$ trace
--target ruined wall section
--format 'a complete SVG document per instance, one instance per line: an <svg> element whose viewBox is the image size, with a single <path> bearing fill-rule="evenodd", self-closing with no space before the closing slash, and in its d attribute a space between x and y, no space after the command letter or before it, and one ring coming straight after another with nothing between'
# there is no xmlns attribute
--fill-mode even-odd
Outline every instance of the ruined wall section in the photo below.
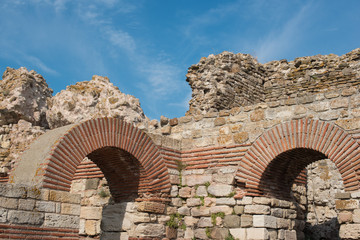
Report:
<svg viewBox="0 0 360 240"><path fill-rule="evenodd" d="M207 58L202 58L199 63L192 66L189 69L186 80L192 88L192 98L189 104L190 106L187 115L219 111L221 109L226 109L258 103L264 101L264 89L263 85L265 80L266 75L264 67L256 61L253 57L248 54L234 54L227 51L215 56L211 55Z"/></svg>
<svg viewBox="0 0 360 240"><path fill-rule="evenodd" d="M360 84L360 49L356 49L342 56L338 56L333 54L327 55L319 55L307 57L301 57L289 62L286 60L274 61L264 64L258 63L256 59L247 54L235 54L228 52L224 52L216 56L212 55L206 58L202 58L199 63L190 67L187 76L187 80L192 89L193 93L192 98L189 103L189 110L186 115L192 115L210 113L225 110L229 110L235 107L247 106L263 102L267 102L282 101L286 104L297 104L298 98L307 97L311 98L313 94L328 92L346 89Z"/></svg>

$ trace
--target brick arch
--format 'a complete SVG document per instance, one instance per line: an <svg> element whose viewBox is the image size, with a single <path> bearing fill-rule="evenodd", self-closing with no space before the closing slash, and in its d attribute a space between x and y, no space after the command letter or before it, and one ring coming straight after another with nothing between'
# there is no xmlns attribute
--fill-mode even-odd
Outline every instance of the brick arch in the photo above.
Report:
<svg viewBox="0 0 360 240"><path fill-rule="evenodd" d="M58 190L69 191L77 167L86 156L98 153L107 149L118 149L129 158L137 160L141 168L140 172L146 183L145 190L151 193L170 192L170 182L166 165L159 149L147 135L139 129L124 121L113 118L99 118L85 121L81 123L57 129L50 131L43 135L24 154L15 169L11 177L14 183L25 183L39 186L44 188ZM31 156L40 157L43 159L35 161L36 169L28 164L29 172L23 176L26 165ZM118 154L115 150L114 154Z"/></svg>
<svg viewBox="0 0 360 240"><path fill-rule="evenodd" d="M279 124L263 133L252 145L246 153L239 167L237 174L237 179L240 184L245 187L246 194L255 196L264 195L264 189L260 188L264 186L264 176L269 173L269 167L274 164L275 159L279 164L287 156L292 156L299 159L302 154L306 154L311 157L313 162L325 157L333 161L341 174L344 182L345 191L355 191L359 189L359 184L357 171L360 165L360 153L359 144L348 134L342 129L331 123L306 118ZM273 169L287 167L276 164ZM303 162L304 169L311 159ZM278 172L284 172L284 168L283 170ZM272 174L276 174L275 170ZM269 188L265 190L271 191Z"/></svg>

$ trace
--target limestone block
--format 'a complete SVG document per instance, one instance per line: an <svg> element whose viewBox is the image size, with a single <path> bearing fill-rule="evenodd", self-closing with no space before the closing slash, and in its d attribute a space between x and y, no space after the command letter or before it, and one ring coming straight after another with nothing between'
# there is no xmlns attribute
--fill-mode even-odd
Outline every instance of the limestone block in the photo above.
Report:
<svg viewBox="0 0 360 240"><path fill-rule="evenodd" d="M170 220L170 216L166 215L162 215L158 216L158 222L162 224L164 224ZM173 212L176 213L176 212L177 211ZM185 220L185 217L184 218Z"/></svg>
<svg viewBox="0 0 360 240"><path fill-rule="evenodd" d="M98 186L100 179L98 178L90 178L92 179L87 179L86 182L85 186L85 190L89 190L92 189L96 190L98 187Z"/></svg>
<svg viewBox="0 0 360 240"><path fill-rule="evenodd" d="M275 228L273 229L277 228L277 218L273 216L267 215L254 215L253 218L253 226L256 227Z"/></svg>
<svg viewBox="0 0 360 240"><path fill-rule="evenodd" d="M287 240L297 240L297 235L295 230L285 230L284 233L284 239Z"/></svg>
<svg viewBox="0 0 360 240"><path fill-rule="evenodd" d="M336 209L341 210L347 210L358 209L359 207L359 200L352 199L350 200L337 200L335 201L336 207Z"/></svg>
<svg viewBox="0 0 360 240"><path fill-rule="evenodd" d="M233 211L233 208L232 208L228 206L213 206L209 208L211 209L210 210L211 214L216 213L222 212L226 214L224 215L231 215Z"/></svg>
<svg viewBox="0 0 360 240"><path fill-rule="evenodd" d="M44 221L44 213L32 212L23 211L9 210L8 213L8 220L10 223L19 224L20 224L41 225Z"/></svg>
<svg viewBox="0 0 360 240"><path fill-rule="evenodd" d="M201 205L201 202L200 198L188 198L186 202L186 205L189 207L197 206Z"/></svg>
<svg viewBox="0 0 360 240"><path fill-rule="evenodd" d="M81 207L80 214L80 218L89 219L97 220L101 219L102 211L103 210L102 207Z"/></svg>
<svg viewBox="0 0 360 240"><path fill-rule="evenodd" d="M8 210L5 209L1 209L0 207L0 223L4 223L7 222L7 216Z"/></svg>
<svg viewBox="0 0 360 240"><path fill-rule="evenodd" d="M108 205L103 208L102 215L103 215L101 221L101 229L104 231L119 231L126 230L130 229L131 223L132 225L130 213L125 211L126 209L126 204L115 204L113 205Z"/></svg>
<svg viewBox="0 0 360 240"><path fill-rule="evenodd" d="M176 197L178 194L178 186L176 185L172 185L170 193L171 198L172 197Z"/></svg>
<svg viewBox="0 0 360 240"><path fill-rule="evenodd" d="M244 209L244 212L248 214L270 214L270 206L260 205L246 205Z"/></svg>
<svg viewBox="0 0 360 240"><path fill-rule="evenodd" d="M241 215L241 227L252 227L253 225L253 217L252 215L248 215L245 214Z"/></svg>
<svg viewBox="0 0 360 240"><path fill-rule="evenodd" d="M262 197L254 197L253 199L253 203L256 204L265 205L269 205L271 204L271 200L273 199Z"/></svg>
<svg viewBox="0 0 360 240"><path fill-rule="evenodd" d="M226 239L226 238L229 234L229 230L225 228L220 228L216 227L212 229L211 234L211 239L217 239L221 240Z"/></svg>
<svg viewBox="0 0 360 240"><path fill-rule="evenodd" d="M201 217L197 224L197 227L202 228L208 227L212 227L213 226L212 222L211 217Z"/></svg>
<svg viewBox="0 0 360 240"><path fill-rule="evenodd" d="M208 195L207 190L205 186L199 186L196 191L196 196L200 196L201 198L201 196L206 197Z"/></svg>
<svg viewBox="0 0 360 240"><path fill-rule="evenodd" d="M0 185L4 185L0 188L0 196L2 196L14 198L22 198L27 196L27 191L25 187L17 185L7 184L0 184ZM1 203L1 199L0 201Z"/></svg>
<svg viewBox="0 0 360 240"><path fill-rule="evenodd" d="M333 109L343 108L347 108L349 105L349 100L346 98L337 98L339 99L335 99L331 101L330 106Z"/></svg>
<svg viewBox="0 0 360 240"><path fill-rule="evenodd" d="M79 222L80 218L77 216L68 215L64 215L52 213L45 213L45 219L44 226L46 227L50 227L69 228L73 228L78 229L79 227Z"/></svg>
<svg viewBox="0 0 360 240"><path fill-rule="evenodd" d="M231 174L214 174L212 177L212 181L216 182L217 183L229 184L233 184L234 183L234 179L235 177L233 173L229 173Z"/></svg>
<svg viewBox="0 0 360 240"><path fill-rule="evenodd" d="M246 232L247 232L247 237L248 239L257 240L264 240L269 238L269 234L267 229L265 228L248 228Z"/></svg>
<svg viewBox="0 0 360 240"><path fill-rule="evenodd" d="M240 205L251 205L253 201L253 198L252 197L244 196L246 197L241 198L243 199L237 200L237 204Z"/></svg>
<svg viewBox="0 0 360 240"><path fill-rule="evenodd" d="M291 209L287 209L285 210L284 208L284 217L291 219L295 219L297 217L297 213L296 210Z"/></svg>
<svg viewBox="0 0 360 240"><path fill-rule="evenodd" d="M84 219L80 219L79 222L79 234L83 235L87 234L85 232L85 224L86 220Z"/></svg>
<svg viewBox="0 0 360 240"><path fill-rule="evenodd" d="M90 236L94 236L95 235L100 234L100 221L96 220L86 220L85 225L85 233Z"/></svg>
<svg viewBox="0 0 360 240"><path fill-rule="evenodd" d="M63 214L74 215L78 215L79 217L81 210L81 206L78 204L62 203L61 204L61 213Z"/></svg>
<svg viewBox="0 0 360 240"><path fill-rule="evenodd" d="M353 222L356 223L360 223L360 209L356 209L353 211L352 218ZM340 216L343 212L342 212L338 215ZM340 223L340 218L339 221ZM349 217L350 219L350 216Z"/></svg>
<svg viewBox="0 0 360 240"><path fill-rule="evenodd" d="M228 196L231 192L232 194L233 189L234 189L232 185L220 184L219 184L214 183L210 185L207 190L208 190L208 192L214 196L219 197L223 197Z"/></svg>
<svg viewBox="0 0 360 240"><path fill-rule="evenodd" d="M198 228L194 230L194 235L196 239L208 239L206 232L206 229L204 228Z"/></svg>
<svg viewBox="0 0 360 240"><path fill-rule="evenodd" d="M241 218L239 216L235 215L226 215L224 218L223 223L224 221L224 226L228 228L236 228L240 227L241 223Z"/></svg>
<svg viewBox="0 0 360 240"><path fill-rule="evenodd" d="M276 225L279 230L279 228L284 229L288 229L290 227L291 221L292 220L281 218L277 218L276 221Z"/></svg>
<svg viewBox="0 0 360 240"><path fill-rule="evenodd" d="M339 192L335 193L335 198L338 199L350 199L351 197L351 193L345 192Z"/></svg>
<svg viewBox="0 0 360 240"><path fill-rule="evenodd" d="M191 209L191 215L195 217L208 216L210 216L210 208L203 206L198 207L200 208L196 207Z"/></svg>
<svg viewBox="0 0 360 240"><path fill-rule="evenodd" d="M18 209L21 210L27 210L32 211L34 209L35 205L35 200L33 199L19 199L18 205Z"/></svg>
<svg viewBox="0 0 360 240"><path fill-rule="evenodd" d="M145 223L150 222L150 217L149 213L142 212L138 212L136 213L125 213L126 217L127 215L131 221L135 223Z"/></svg>
<svg viewBox="0 0 360 240"><path fill-rule="evenodd" d="M186 207L188 206L182 206L184 207L180 207L178 210L178 212L179 214L189 216L190 214L190 208Z"/></svg>
<svg viewBox="0 0 360 240"><path fill-rule="evenodd" d="M177 229L173 228L171 228L168 226L166 226L165 230L165 234L167 239L176 239L177 237Z"/></svg>
<svg viewBox="0 0 360 240"><path fill-rule="evenodd" d="M81 200L81 195L79 194L75 194L67 192L62 191L58 191L50 190L49 193L49 199L47 200L59 202L68 203L80 204Z"/></svg>
<svg viewBox="0 0 360 240"><path fill-rule="evenodd" d="M343 224L340 226L339 235L342 240L343 239L360 239L360 224Z"/></svg>
<svg viewBox="0 0 360 240"><path fill-rule="evenodd" d="M164 235L165 231L165 226L161 224L147 223L143 223L138 225L137 224L135 231L135 235L139 237L161 237Z"/></svg>
<svg viewBox="0 0 360 240"><path fill-rule="evenodd" d="M240 215L244 213L244 206L234 206L234 210L235 214Z"/></svg>
<svg viewBox="0 0 360 240"><path fill-rule="evenodd" d="M195 235L194 234L194 230L193 230L189 228L188 227L185 231L184 236L185 239L193 239Z"/></svg>
<svg viewBox="0 0 360 240"><path fill-rule="evenodd" d="M344 223L348 223L352 221L353 219L353 214L351 212L347 211L343 211L338 214L338 220L340 224ZM354 210L354 222L357 223L358 223L358 220L360 220L360 215L357 216L356 212L355 214L355 211L360 209L356 209L356 210Z"/></svg>
<svg viewBox="0 0 360 240"><path fill-rule="evenodd" d="M175 207L167 207L166 210L166 214L170 215L171 214L175 214L177 212L177 208Z"/></svg>
<svg viewBox="0 0 360 240"><path fill-rule="evenodd" d="M13 198L1 197L0 198L0 207L2 207L8 209L17 209L18 205L18 199Z"/></svg>
<svg viewBox="0 0 360 240"><path fill-rule="evenodd" d="M223 205L234 206L236 203L235 199L233 198L216 198L216 205Z"/></svg>
<svg viewBox="0 0 360 240"><path fill-rule="evenodd" d="M186 226L191 227L192 227L196 224L197 224L199 220L200 219L189 216L185 216L184 218L184 222Z"/></svg>
<svg viewBox="0 0 360 240"><path fill-rule="evenodd" d="M179 196L183 198L187 198L191 197L192 188L188 187L184 187L180 189L179 192Z"/></svg>
<svg viewBox="0 0 360 240"><path fill-rule="evenodd" d="M37 211L44 212L52 213L56 212L56 204L55 202L43 201L37 201L35 207Z"/></svg>
<svg viewBox="0 0 360 240"><path fill-rule="evenodd" d="M280 208L272 208L271 211L271 215L276 217L280 218L284 217L284 210Z"/></svg>
<svg viewBox="0 0 360 240"><path fill-rule="evenodd" d="M148 212L153 213L159 213L161 214L165 212L165 209L166 205L162 203L156 202L140 202L136 204L137 210L140 211Z"/></svg>
<svg viewBox="0 0 360 240"><path fill-rule="evenodd" d="M182 199L180 198L173 198L172 197L171 202L173 206L178 206L176 207L182 206Z"/></svg>
<svg viewBox="0 0 360 240"><path fill-rule="evenodd" d="M235 239L242 240L247 240L246 229L244 228L232 228L234 229L229 229L230 233Z"/></svg>

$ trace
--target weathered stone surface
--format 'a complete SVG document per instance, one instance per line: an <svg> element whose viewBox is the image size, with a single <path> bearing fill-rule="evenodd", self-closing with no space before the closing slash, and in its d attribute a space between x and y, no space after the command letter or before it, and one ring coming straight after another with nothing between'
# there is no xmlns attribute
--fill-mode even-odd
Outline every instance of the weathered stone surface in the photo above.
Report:
<svg viewBox="0 0 360 240"><path fill-rule="evenodd" d="M201 217L197 224L197 227L202 228L208 227L212 227L213 226L212 221L210 217Z"/></svg>
<svg viewBox="0 0 360 240"><path fill-rule="evenodd" d="M17 209L18 205L18 200L14 198L12 198L0 197L0 207L8 209Z"/></svg>
<svg viewBox="0 0 360 240"><path fill-rule="evenodd" d="M241 215L241 227L251 227L253 224L253 217L252 215L248 215L245 214Z"/></svg>
<svg viewBox="0 0 360 240"><path fill-rule="evenodd" d="M198 206L201 205L201 201L200 198L191 198L187 199L186 203L188 207Z"/></svg>
<svg viewBox="0 0 360 240"><path fill-rule="evenodd" d="M270 208L269 206L261 205L246 205L244 209L244 212L248 214L270 214Z"/></svg>
<svg viewBox="0 0 360 240"><path fill-rule="evenodd" d="M8 213L8 220L10 223L17 224L24 224L37 225L41 225L44 221L44 213L34 212L23 211L13 210L9 210Z"/></svg>
<svg viewBox="0 0 360 240"><path fill-rule="evenodd" d="M244 206L234 206L234 210L235 214L240 215L244 213Z"/></svg>
<svg viewBox="0 0 360 240"><path fill-rule="evenodd" d="M344 224L340 226L339 235L341 239L360 239L360 224Z"/></svg>
<svg viewBox="0 0 360 240"><path fill-rule="evenodd" d="M232 193L233 189L233 186L224 184L214 184L214 183L210 185L207 190L208 190L208 193L213 195L217 197L223 197L227 196Z"/></svg>
<svg viewBox="0 0 360 240"><path fill-rule="evenodd" d="M353 200L336 200L336 208L339 210L348 210L355 209L359 208L359 200L351 199Z"/></svg>
<svg viewBox="0 0 360 240"><path fill-rule="evenodd" d="M254 215L253 218L253 226L256 227L273 228L277 228L277 218L273 216L265 215Z"/></svg>
<svg viewBox="0 0 360 240"><path fill-rule="evenodd" d="M191 215L195 217L208 216L210 216L210 208L202 206L201 205L198 209L197 207L191 209Z"/></svg>
<svg viewBox="0 0 360 240"><path fill-rule="evenodd" d="M186 216L190 215L190 208L186 207L188 206L182 206L184 207L180 207L178 210L178 213L182 215L188 215Z"/></svg>
<svg viewBox="0 0 360 240"><path fill-rule="evenodd" d="M21 210L28 210L32 211L34 209L35 205L35 200L33 199L19 199L18 205L18 209Z"/></svg>
<svg viewBox="0 0 360 240"><path fill-rule="evenodd" d="M194 235L196 239L208 239L206 232L206 229L204 228L199 228L194 230Z"/></svg>
<svg viewBox="0 0 360 240"><path fill-rule="evenodd" d="M243 240L247 240L246 229L244 228L232 228L234 229L229 229L231 235L236 239Z"/></svg>
<svg viewBox="0 0 360 240"><path fill-rule="evenodd" d="M248 228L247 231L247 237L248 239L257 240L262 240L267 239L269 238L269 234L267 229L265 228Z"/></svg>
<svg viewBox="0 0 360 240"><path fill-rule="evenodd" d="M68 86L66 90L63 90L50 99L51 101L49 109L46 113L46 118L51 128L59 127L84 120L99 117L107 117L122 118L126 121L130 122L134 124L145 121L146 119L138 99L132 96L120 92L119 89L112 84L107 77L103 77L94 75L91 81L79 82L74 85Z"/></svg>
<svg viewBox="0 0 360 240"><path fill-rule="evenodd" d="M115 204L113 205L108 205L103 208L101 222L101 228L103 231L110 232L120 231L128 229L131 225L130 217L129 214L126 214L126 206L121 204Z"/></svg>
<svg viewBox="0 0 360 240"><path fill-rule="evenodd" d="M135 231L135 235L141 237L162 237L165 233L165 229L164 225L151 223L144 223L137 225Z"/></svg>
<svg viewBox="0 0 360 240"><path fill-rule="evenodd" d="M231 207L227 206L214 206L210 208L210 212L213 213L217 213L222 212L226 214L224 215L228 215L232 214L233 210Z"/></svg>
<svg viewBox="0 0 360 240"><path fill-rule="evenodd" d="M81 207L80 216L81 218L88 219L98 220L101 219L102 211L103 209L100 207Z"/></svg>
<svg viewBox="0 0 360 240"><path fill-rule="evenodd" d="M229 234L229 230L225 228L218 228L216 227L212 229L211 234L211 238L214 239L220 239L218 240L225 239Z"/></svg>
<svg viewBox="0 0 360 240"><path fill-rule="evenodd" d="M206 197L208 195L207 190L205 186L199 186L196 191L196 196L202 197Z"/></svg>
<svg viewBox="0 0 360 240"><path fill-rule="evenodd" d="M165 212L165 204L156 202L149 202L145 201L143 202L137 203L137 210L140 211L155 213L160 213L160 214Z"/></svg>
<svg viewBox="0 0 360 240"><path fill-rule="evenodd" d="M236 203L235 199L233 198L216 198L216 205L225 205L234 206Z"/></svg>
<svg viewBox="0 0 360 240"><path fill-rule="evenodd" d="M241 218L239 216L235 215L227 215L226 217L225 215L223 222L224 222L224 226L230 228L236 228L240 227L241 223Z"/></svg>
<svg viewBox="0 0 360 240"><path fill-rule="evenodd" d="M340 212L338 215L338 220L340 224L342 223L351 222L353 220L353 216L351 212L347 211L343 211L345 212ZM355 223L359 223L358 222L354 220ZM359 220L358 218L355 220ZM359 217L358 215L357 217Z"/></svg>
<svg viewBox="0 0 360 240"><path fill-rule="evenodd" d="M195 218L190 216L186 216L185 215L184 220L185 225L191 227L198 223L199 219L197 218Z"/></svg>
<svg viewBox="0 0 360 240"><path fill-rule="evenodd" d="M183 198L187 198L191 197L191 190L193 190L189 187L184 187L180 189L179 192L179 196Z"/></svg>
<svg viewBox="0 0 360 240"><path fill-rule="evenodd" d="M100 222L95 220L86 220L85 225L85 233L90 236L94 236L100 234Z"/></svg>
<svg viewBox="0 0 360 240"><path fill-rule="evenodd" d="M37 201L35 206L37 211L43 212L54 213L56 208L56 204L54 202L44 201Z"/></svg>
<svg viewBox="0 0 360 240"><path fill-rule="evenodd" d="M211 181L212 180L212 176L210 175L187 175L183 177L184 181L184 185L192 186L199 185L204 185L206 183Z"/></svg>
<svg viewBox="0 0 360 240"><path fill-rule="evenodd" d="M80 220L78 216L66 215L57 214L53 213L45 213L45 219L44 226L49 227L69 228L75 228L75 229L79 228L79 220Z"/></svg>
<svg viewBox="0 0 360 240"><path fill-rule="evenodd" d="M0 223L4 223L7 222L7 216L8 210L6 209L1 209L0 207Z"/></svg>

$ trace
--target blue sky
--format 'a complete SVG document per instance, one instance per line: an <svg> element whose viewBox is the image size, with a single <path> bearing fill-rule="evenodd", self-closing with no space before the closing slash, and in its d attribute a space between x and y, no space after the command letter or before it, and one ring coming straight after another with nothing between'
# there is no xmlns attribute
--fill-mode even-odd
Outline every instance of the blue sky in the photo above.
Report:
<svg viewBox="0 0 360 240"><path fill-rule="evenodd" d="M22 66L42 74L55 94L70 85L80 81L90 80L93 74L106 76L123 92L139 98L146 115L151 119L158 118L162 115L172 118L183 116L188 108L188 102L191 97L191 89L185 80L188 67L198 62L202 57L227 51L246 53L250 53L263 63L273 60L285 59L292 60L296 57L331 53L342 55L360 46L360 0L300 0L285 1L281 0L235 0L229 1L203 0L135 0L4 0L0 0L0 71L3 72L7 66L15 68Z"/></svg>

